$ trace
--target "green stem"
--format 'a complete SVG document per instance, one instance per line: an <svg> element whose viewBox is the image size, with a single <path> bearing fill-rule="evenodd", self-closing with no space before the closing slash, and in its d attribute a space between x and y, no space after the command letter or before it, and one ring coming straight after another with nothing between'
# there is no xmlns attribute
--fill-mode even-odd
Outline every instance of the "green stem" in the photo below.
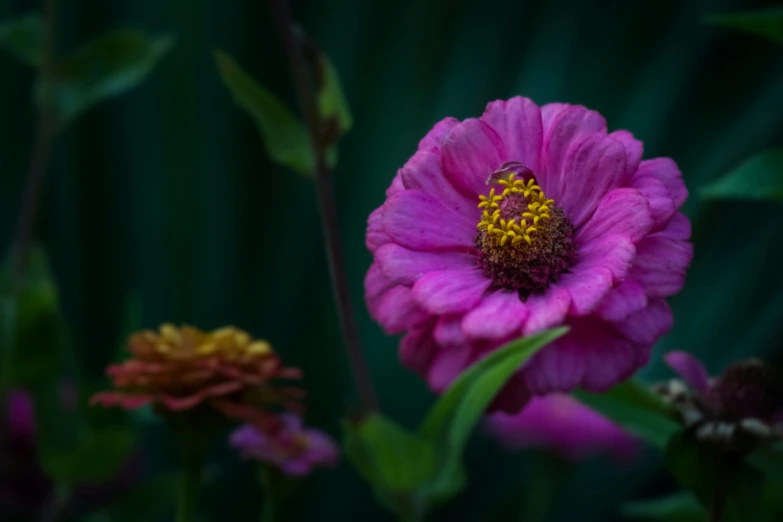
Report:
<svg viewBox="0 0 783 522"><path fill-rule="evenodd" d="M290 484L285 483L288 479L280 474L280 472L268 466L262 466L260 470L260 480L265 494L260 517L260 522L281 522L284 518L284 504L289 491L285 491Z"/></svg>
<svg viewBox="0 0 783 522"><path fill-rule="evenodd" d="M543 451L534 455L532 465L533 471L530 476L535 477L532 483L525 483L525 491L523 495L525 502L524 507L521 511L522 515L521 522L541 522L545 520L553 504L557 492L564 475L568 468L567 462L561 456L547 451Z"/></svg>
<svg viewBox="0 0 783 522"><path fill-rule="evenodd" d="M197 511L198 497L204 453L203 450L194 448L183 448L182 471L178 500L176 522L193 522Z"/></svg>

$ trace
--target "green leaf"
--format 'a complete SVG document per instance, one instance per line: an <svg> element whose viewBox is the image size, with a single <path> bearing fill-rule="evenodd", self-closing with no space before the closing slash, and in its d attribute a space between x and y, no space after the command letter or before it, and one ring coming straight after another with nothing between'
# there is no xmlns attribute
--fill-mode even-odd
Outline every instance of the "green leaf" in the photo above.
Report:
<svg viewBox="0 0 783 522"><path fill-rule="evenodd" d="M346 456L366 480L381 490L397 494L409 494L419 489L434 477L436 470L436 452L433 445L409 432L392 421L379 414L371 414L356 424L345 422L344 427L345 432L344 443Z"/></svg>
<svg viewBox="0 0 783 522"><path fill-rule="evenodd" d="M755 11L714 15L707 18L708 23L732 28L767 38L778 43L783 44L783 7L773 7L773 8Z"/></svg>
<svg viewBox="0 0 783 522"><path fill-rule="evenodd" d="M747 160L723 177L701 191L701 197L715 199L732 199L783 200L783 149L775 149L757 155Z"/></svg>
<svg viewBox="0 0 783 522"><path fill-rule="evenodd" d="M260 86L227 54L221 51L215 51L214 55L218 70L223 81L231 93L235 102L253 118L270 157L274 161L291 169L304 176L313 176L314 160L309 135L304 125L283 103L267 90Z"/></svg>
<svg viewBox="0 0 783 522"><path fill-rule="evenodd" d="M0 47L4 48L11 54L22 62L34 68L38 68L42 60L43 24L40 16L36 14L29 14L0 23Z"/></svg>
<svg viewBox="0 0 783 522"><path fill-rule="evenodd" d="M768 447L757 450L746 457L746 461L751 465L764 473L770 477L783 481L783 443L779 442Z"/></svg>
<svg viewBox="0 0 783 522"><path fill-rule="evenodd" d="M698 441L688 433L680 432L672 437L666 449L666 462L672 474L683 487L693 492L708 510L713 505L716 494L725 496L722 522L763 521L767 519L764 510L764 475L743 461L721 453L717 450Z"/></svg>
<svg viewBox="0 0 783 522"><path fill-rule="evenodd" d="M144 80L172 47L175 40L167 36L151 37L142 32L130 30L116 30L90 42L83 46L56 66L54 77L53 101L59 124L62 127L101 101L117 96L133 88ZM39 83L37 97L39 106L43 105L42 94L42 87Z"/></svg>
<svg viewBox="0 0 783 522"><path fill-rule="evenodd" d="M344 95L338 73L325 53L318 51L318 85L317 98L318 108L322 118L327 123L327 127L334 127L336 135L335 139L349 130L353 126L353 121L347 101Z"/></svg>
<svg viewBox="0 0 783 522"><path fill-rule="evenodd" d="M422 423L419 432L422 437L443 450L443 462L439 470L439 478L431 487L430 493L438 499L447 498L460 490L464 481L464 476L461 470L461 460L467 440L475 425L484 414L490 403L512 375L536 352L568 331L568 327L562 327L515 340L485 357L465 371L446 391L438 400Z"/></svg>
<svg viewBox="0 0 783 522"><path fill-rule="evenodd" d="M671 436L678 432L682 428L672 417L671 408L658 397L643 383L635 379L631 379L615 386L604 394L594 394L578 390L574 392L574 396L581 402L622 426L632 433L661 449L665 448Z"/></svg>
<svg viewBox="0 0 783 522"><path fill-rule="evenodd" d="M705 510L697 498L689 491L681 491L658 499L632 502L624 505L621 511L623 516L629 518L651 520L662 522L704 522L706 515Z"/></svg>
<svg viewBox="0 0 783 522"><path fill-rule="evenodd" d="M71 484L88 483L100 483L115 476L122 466L127 460L136 439L132 430L121 428L104 428L89 433L75 448L65 451L49 450L45 448L41 450L41 461L44 469L48 475L61 483Z"/></svg>

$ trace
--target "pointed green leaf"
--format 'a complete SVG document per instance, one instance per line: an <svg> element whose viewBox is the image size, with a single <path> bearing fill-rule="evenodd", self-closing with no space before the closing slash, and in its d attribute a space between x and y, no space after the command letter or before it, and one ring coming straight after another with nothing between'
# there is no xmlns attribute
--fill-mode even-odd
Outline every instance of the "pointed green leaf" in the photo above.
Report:
<svg viewBox="0 0 783 522"><path fill-rule="evenodd" d="M126 92L143 81L173 46L174 40L169 36L151 37L142 32L130 30L116 30L90 42L80 48L57 65L54 74L53 102L59 125L62 127L98 103ZM37 101L42 106L42 86L38 84Z"/></svg>
<svg viewBox="0 0 783 522"><path fill-rule="evenodd" d="M461 462L465 446L474 427L484 414L492 400L511 377L536 352L568 331L566 326L512 341L503 347L490 354L466 370L446 391L432 408L419 429L420 435L442 449L442 463L439 469L438 479L430 486L428 494L440 502L457 493L464 483L464 475Z"/></svg>
<svg viewBox="0 0 783 522"><path fill-rule="evenodd" d="M652 500L637 501L625 504L621 511L624 517L662 522L704 522L706 515L705 510L697 498L689 491L681 491L668 496Z"/></svg>
<svg viewBox="0 0 783 522"><path fill-rule="evenodd" d="M279 100L267 90L260 86L227 54L221 51L215 51L214 56L221 78L231 93L235 102L253 118L269 155L272 160L291 169L300 174L307 176L312 176L314 162L309 135L301 121Z"/></svg>
<svg viewBox="0 0 783 522"><path fill-rule="evenodd" d="M41 450L41 460L43 468L50 477L61 483L73 485L83 483L99 483L109 479L115 475L128 458L135 440L134 432L125 428L106 428L89 432L77 446L66 451L47 449Z"/></svg>
<svg viewBox="0 0 783 522"><path fill-rule="evenodd" d="M450 433L454 418L461 402L465 400L469 392L479 379L496 366L502 364L504 369L518 360L517 368L538 350L567 332L567 328L558 328L513 341L486 356L462 373L436 402L420 425L419 432L423 437L434 441L446 439L446 433ZM488 403L505 383L505 381L492 383L485 379L481 381L482 398L496 386L495 392L489 398ZM481 413L469 406L465 406L460 418L463 422L470 417L480 418ZM466 438L465 428L463 424L459 434L453 435L458 439ZM478 401L478 390L470 396L472 401ZM507 357L514 357L510 362L506 362ZM478 402L471 402L475 406ZM497 372L491 375L497 376Z"/></svg>
<svg viewBox="0 0 783 522"><path fill-rule="evenodd" d="M783 200L783 149L776 149L755 156L747 160L720 179L702 190L701 194L703 198L720 199L738 199Z"/></svg>
<svg viewBox="0 0 783 522"><path fill-rule="evenodd" d="M38 68L42 60L43 24L40 16L36 14L28 14L20 17L5 21L0 24L0 46L22 62L34 68Z"/></svg>
<svg viewBox="0 0 783 522"><path fill-rule="evenodd" d="M434 476L436 469L436 453L433 445L411 433L392 421L378 414L371 414L356 424L346 422L344 426L345 430L344 445L346 455L363 477L380 490L401 494L411 493L420 488Z"/></svg>
<svg viewBox="0 0 783 522"><path fill-rule="evenodd" d="M319 76L317 97L319 110L324 121L326 121L328 127L334 127L338 136L347 132L353 126L353 121L346 98L345 98L337 71L327 56L319 51Z"/></svg>
<svg viewBox="0 0 783 522"><path fill-rule="evenodd" d="M783 7L775 7L767 9L747 12L731 13L708 16L707 22L713 24L733 28L749 33L761 36L781 44L783 44Z"/></svg>
<svg viewBox="0 0 783 522"><path fill-rule="evenodd" d="M665 448L670 437L682 428L673 418L670 407L658 397L643 383L635 379L631 379L617 385L603 394L588 393L580 390L574 392L574 396L581 402L622 426L632 433L661 449Z"/></svg>

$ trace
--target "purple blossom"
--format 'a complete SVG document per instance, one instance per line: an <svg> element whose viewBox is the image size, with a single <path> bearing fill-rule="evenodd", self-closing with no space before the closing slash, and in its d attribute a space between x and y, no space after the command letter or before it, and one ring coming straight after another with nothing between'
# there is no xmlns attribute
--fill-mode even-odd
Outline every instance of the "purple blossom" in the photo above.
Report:
<svg viewBox="0 0 783 522"><path fill-rule="evenodd" d="M638 441L624 430L595 411L583 405L570 396L562 394L553 394L543 397L533 398L523 410L514 414L498 413L488 416L486 422L489 430L508 450L517 450L528 447L543 448L550 450L567 459L576 460L602 453L608 453L619 459L627 459L635 455L639 447Z"/></svg>
<svg viewBox="0 0 783 522"><path fill-rule="evenodd" d="M292 414L281 415L282 425L279 430L272 434L266 434L251 425L244 425L233 432L230 438L230 444L238 450L244 458L250 458L275 466L288 476L304 476L309 474L314 467L335 465L339 458L339 451L336 445L328 435L319 430L304 428L300 417Z"/></svg>
<svg viewBox="0 0 783 522"><path fill-rule="evenodd" d="M583 107L557 103L539 107L528 99L520 97L489 103L482 117L461 122L451 117L441 121L420 141L418 150L398 172L386 194L386 201L369 216L365 243L375 258L365 278L365 297L370 312L388 334L404 333L399 354L403 364L425 377L433 391L440 392L469 365L511 339L561 325L570 325L570 333L540 351L514 376L497 398L492 408L516 412L534 395L569 391L577 387L602 392L646 365L652 345L671 328L673 318L665 298L681 290L692 255L689 220L678 210L689 195L676 164L669 158L642 159L642 143L625 130L608 133L604 117Z"/></svg>

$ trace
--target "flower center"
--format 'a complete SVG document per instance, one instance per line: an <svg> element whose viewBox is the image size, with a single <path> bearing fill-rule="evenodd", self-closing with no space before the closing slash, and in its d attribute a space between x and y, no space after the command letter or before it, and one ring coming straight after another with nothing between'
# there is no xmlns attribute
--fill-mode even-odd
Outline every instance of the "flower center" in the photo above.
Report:
<svg viewBox="0 0 783 522"><path fill-rule="evenodd" d="M516 163L506 165L490 177L500 186L491 188L488 195L479 195L480 202L478 206L482 211L476 243L480 250L479 263L488 277L492 278L494 287L518 291L521 297L525 298L534 293L541 293L576 261L576 249L573 241L574 229L562 210L552 199L548 199L528 168ZM497 193L501 186L503 192Z"/></svg>

